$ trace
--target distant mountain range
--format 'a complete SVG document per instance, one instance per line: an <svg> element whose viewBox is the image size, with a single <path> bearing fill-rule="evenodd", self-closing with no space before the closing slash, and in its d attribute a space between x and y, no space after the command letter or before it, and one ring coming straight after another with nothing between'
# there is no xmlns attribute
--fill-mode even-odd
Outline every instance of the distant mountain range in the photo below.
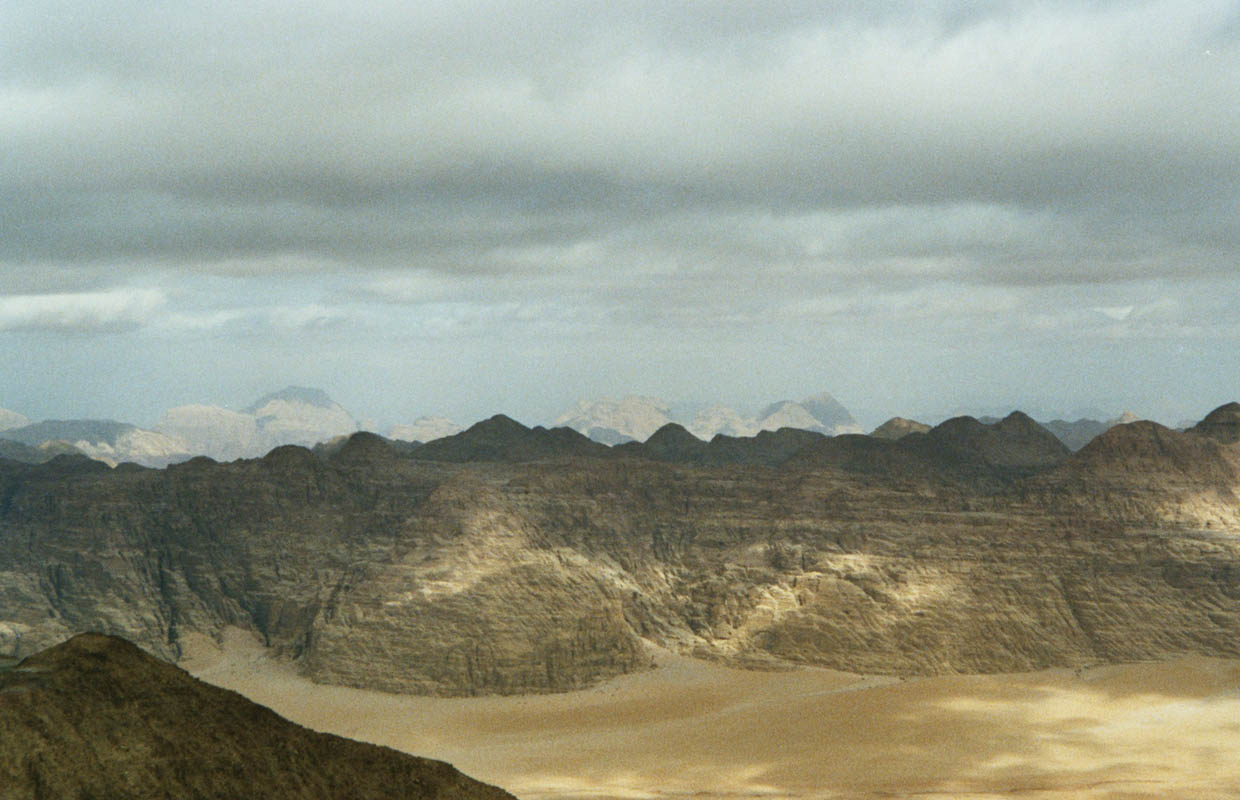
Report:
<svg viewBox="0 0 1240 800"><path fill-rule="evenodd" d="M829 394L823 393L798 401L782 400L769 405L755 416L748 417L727 406L713 405L687 419L673 413L670 404L655 397L628 396L618 401L607 399L591 401L583 400L555 420L554 425L571 428L602 444L613 445L631 441L646 441L653 433L669 423L679 423L697 439L708 440L719 434L736 437L755 436L758 432L792 428L828 434L860 433L861 429L848 411Z"/></svg>
<svg viewBox="0 0 1240 800"><path fill-rule="evenodd" d="M194 455L205 455L220 461L260 456L277 446L293 444L309 447L337 436L358 431L358 426L352 415L320 389L291 386L263 397L239 413L215 406L190 405L169 410L155 427L158 431L182 439Z"/></svg>
<svg viewBox="0 0 1240 800"><path fill-rule="evenodd" d="M0 458L39 464L61 454L79 453L112 465L127 462L158 468L203 455L218 461L260 457L277 447L291 444L307 447L341 441L361 428L353 415L320 389L291 386L265 396L239 411L212 405L187 405L169 409L150 431L125 422L97 419L32 421L20 414L0 408ZM543 452L552 444L571 441L561 430L575 432L591 444L613 446L641 444L647 454L694 454L690 460L771 462L775 454L790 455L789 447L806 440L798 434L771 435L788 429L834 438L863 433L850 412L827 392L794 401L781 399L748 416L726 406L716 404L688 414L657 398L632 395L619 399L583 400L557 418L550 428L534 428L547 438L528 452ZM447 460L469 460L492 447L459 439L441 442L463 434L466 428L443 416L423 416L410 423L390 427L387 439L414 445L437 443L425 453L443 452ZM1072 452L1115 425L1136 420L1135 414L1104 421L1089 419L1041 423ZM894 440L931 431L930 425L896 417L871 432L872 437ZM1001 421L996 417L982 417L976 421L987 426ZM753 438L758 444L740 443Z"/></svg>
<svg viewBox="0 0 1240 800"><path fill-rule="evenodd" d="M107 420L48 420L0 432L0 437L42 452L37 458L23 458L18 460L44 460L42 454L58 452L78 452L87 456L113 465L128 461L138 462L148 466L160 467L186 460L194 455L182 440L154 431L145 430L131 424Z"/></svg>

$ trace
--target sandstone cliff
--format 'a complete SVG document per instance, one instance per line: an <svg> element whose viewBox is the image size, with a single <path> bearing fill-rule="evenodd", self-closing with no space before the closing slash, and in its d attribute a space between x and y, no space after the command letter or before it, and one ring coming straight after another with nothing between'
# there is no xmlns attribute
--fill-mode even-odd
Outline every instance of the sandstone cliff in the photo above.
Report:
<svg viewBox="0 0 1240 800"><path fill-rule="evenodd" d="M891 442L862 436L818 437L779 464L661 463L642 453L594 455L593 444L534 429L534 447L506 419L493 422L487 452L468 438L442 440L452 463L402 454L375 436L357 435L321 458L299 447L280 447L262 459L220 465L202 458L163 471L87 469L67 462L0 466L0 653L23 655L88 628L119 633L172 658L187 631L217 635L225 624L249 628L315 680L399 691L456 694L565 690L647 666L643 639L685 653L749 664L809 663L862 672L897 674L1006 671L1161 658L1186 653L1240 656L1240 474L1236 446L1146 423L1119 426L1074 456L1017 416L991 427L969 422ZM515 463L475 461L489 453L533 459ZM555 455L565 446L588 457Z"/></svg>

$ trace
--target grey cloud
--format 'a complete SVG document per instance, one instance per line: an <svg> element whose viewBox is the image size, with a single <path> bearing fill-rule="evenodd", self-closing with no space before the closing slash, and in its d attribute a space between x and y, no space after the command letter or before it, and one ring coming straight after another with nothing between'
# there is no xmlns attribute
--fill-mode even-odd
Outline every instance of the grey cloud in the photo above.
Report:
<svg viewBox="0 0 1240 800"><path fill-rule="evenodd" d="M82 293L0 296L0 331L53 331L77 333L115 333L134 330L149 320L167 300L163 292L153 289L137 289Z"/></svg>
<svg viewBox="0 0 1240 800"><path fill-rule="evenodd" d="M91 280L103 264L119 272L173 270L241 275L407 268L472 279L543 275L548 290L571 294L594 284L649 295L677 274L687 297L752 272L792 288L824 281L898 289L928 278L1007 285L1126 281L1169 275L1227 275L1240 242L1240 132L1238 14L1226 3L774 3L431 3L227 5L10 3L0 26L4 105L0 167L0 286L28 287L31 268L58 287Z"/></svg>

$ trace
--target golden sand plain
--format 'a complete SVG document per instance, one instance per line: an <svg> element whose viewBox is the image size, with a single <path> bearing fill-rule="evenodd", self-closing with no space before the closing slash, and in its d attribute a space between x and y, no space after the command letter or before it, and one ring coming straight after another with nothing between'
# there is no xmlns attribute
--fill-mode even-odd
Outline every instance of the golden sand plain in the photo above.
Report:
<svg viewBox="0 0 1240 800"><path fill-rule="evenodd" d="M205 681L237 691L302 725L449 761L474 777L503 786L522 799L771 798L1240 798L1240 662L1194 657L1170 662L993 676L955 676L901 681L813 669L772 672L745 671L660 653L656 670L617 679L588 690L555 695L453 699L401 696L313 684L266 657L261 646L242 631L229 631L221 649L203 638L194 642L185 666Z"/></svg>

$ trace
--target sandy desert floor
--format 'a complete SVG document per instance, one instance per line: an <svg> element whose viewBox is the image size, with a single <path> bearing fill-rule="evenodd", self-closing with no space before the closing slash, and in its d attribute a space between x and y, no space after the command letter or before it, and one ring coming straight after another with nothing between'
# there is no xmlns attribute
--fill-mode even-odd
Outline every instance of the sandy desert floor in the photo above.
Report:
<svg viewBox="0 0 1240 800"><path fill-rule="evenodd" d="M751 673L660 653L658 670L614 680L590 690L558 695L467 699L408 697L312 684L265 657L262 647L243 631L230 631L221 650L205 638L194 642L185 666L207 682L233 689L303 725L449 761L470 775L503 786L525 800L585 798L962 798L1240 798L1240 662L1201 658L1168 662L998 676L961 676L900 681L813 669Z"/></svg>

